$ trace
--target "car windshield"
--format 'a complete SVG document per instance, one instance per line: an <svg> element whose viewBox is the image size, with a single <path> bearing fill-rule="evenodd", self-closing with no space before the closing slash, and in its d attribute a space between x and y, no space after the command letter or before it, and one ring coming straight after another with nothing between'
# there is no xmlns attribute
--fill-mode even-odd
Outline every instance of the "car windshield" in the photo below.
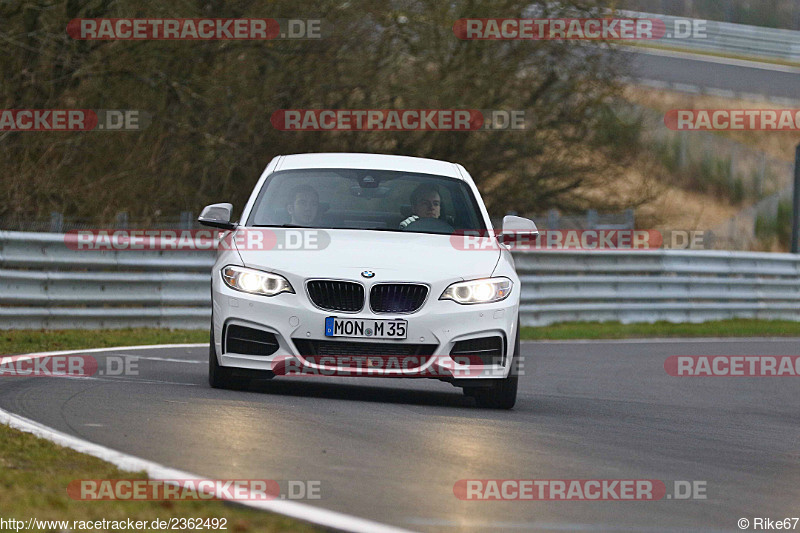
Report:
<svg viewBox="0 0 800 533"><path fill-rule="evenodd" d="M250 227L302 227L340 229L353 229L445 234L486 229L476 201L469 186L463 180L426 174L379 170L343 169L281 170L270 175L261 189L247 223Z"/></svg>

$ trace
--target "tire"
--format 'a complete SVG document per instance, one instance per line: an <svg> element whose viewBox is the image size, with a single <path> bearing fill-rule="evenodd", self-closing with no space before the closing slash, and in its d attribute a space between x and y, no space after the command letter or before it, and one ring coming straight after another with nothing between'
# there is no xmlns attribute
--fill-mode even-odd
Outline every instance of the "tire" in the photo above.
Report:
<svg viewBox="0 0 800 533"><path fill-rule="evenodd" d="M209 384L212 388L223 389L240 390L246 388L249 384L249 379L233 375L232 369L220 366L218 361L216 352L212 326L210 337L209 364Z"/></svg>
<svg viewBox="0 0 800 533"><path fill-rule="evenodd" d="M518 364L520 357L520 342L519 321L517 323L515 344L513 352L511 368L507 377L496 381L490 388L464 388L464 394L474 398L478 406L484 408L501 409L508 410L513 408L516 402L518 387L519 372L518 371Z"/></svg>

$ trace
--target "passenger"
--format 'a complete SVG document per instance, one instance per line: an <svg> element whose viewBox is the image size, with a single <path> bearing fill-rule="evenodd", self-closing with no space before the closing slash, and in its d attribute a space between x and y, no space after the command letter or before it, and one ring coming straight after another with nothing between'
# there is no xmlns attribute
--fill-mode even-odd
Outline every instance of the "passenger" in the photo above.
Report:
<svg viewBox="0 0 800 533"><path fill-rule="evenodd" d="M290 202L287 206L287 210L291 218L291 225L308 227L316 224L317 218L319 211L319 195L315 189L308 185L301 185L293 188L290 197Z"/></svg>

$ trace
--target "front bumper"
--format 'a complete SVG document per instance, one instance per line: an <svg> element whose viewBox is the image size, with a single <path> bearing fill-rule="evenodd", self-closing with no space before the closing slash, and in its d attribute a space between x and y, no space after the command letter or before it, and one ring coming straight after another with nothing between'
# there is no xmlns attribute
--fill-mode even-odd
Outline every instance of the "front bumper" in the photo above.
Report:
<svg viewBox="0 0 800 533"><path fill-rule="evenodd" d="M506 300L491 304L463 305L448 300L439 301L435 286L425 305L417 312L410 314L374 314L367 307L359 313L343 313L321 310L314 306L302 290L295 294L284 293L273 297L251 295L230 289L215 275L212 288L214 343L219 364L224 367L268 371L280 375L405 377L429 377L448 380L496 379L506 377L511 368L519 305L519 287L517 283ZM327 356L302 352L300 346L309 346L315 341L340 341L344 339L324 336L325 320L329 315L358 319L386 319L401 318L408 321L407 338L402 340L346 339L348 343L380 344L384 353L399 345L423 345L428 349L424 355L391 355ZM275 334L278 349L270 355L249 355L227 351L223 341L226 327L238 325ZM473 359L449 355L456 342L494 336L503 337L503 357L498 359L497 364L473 364ZM406 349L413 352L413 346L402 346Z"/></svg>

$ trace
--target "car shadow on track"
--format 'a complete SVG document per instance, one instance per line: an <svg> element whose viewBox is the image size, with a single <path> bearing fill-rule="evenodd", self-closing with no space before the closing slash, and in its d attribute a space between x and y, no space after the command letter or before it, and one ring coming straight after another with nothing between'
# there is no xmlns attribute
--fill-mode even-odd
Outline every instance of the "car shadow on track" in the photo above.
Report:
<svg viewBox="0 0 800 533"><path fill-rule="evenodd" d="M426 405L442 407L475 407L474 399L463 396L460 389L454 387L452 392L424 390L409 388L399 388L356 384L328 383L277 379L268 381L260 380L253 380L245 390L252 392L264 393L276 395L368 402L391 403L417 405Z"/></svg>

